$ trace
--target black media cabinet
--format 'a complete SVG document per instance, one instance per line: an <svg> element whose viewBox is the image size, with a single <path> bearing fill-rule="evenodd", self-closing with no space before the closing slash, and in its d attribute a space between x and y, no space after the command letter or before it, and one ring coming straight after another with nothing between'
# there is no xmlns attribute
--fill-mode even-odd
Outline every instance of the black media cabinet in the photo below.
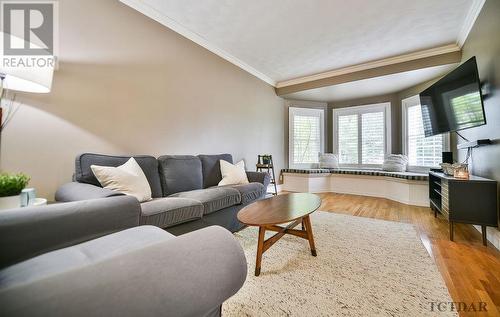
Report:
<svg viewBox="0 0 500 317"><path fill-rule="evenodd" d="M436 218L439 211L449 222L450 226L450 240L453 241L453 224L456 222L477 225L481 226L483 245L487 245L486 226L498 227L497 181L471 175L469 179L459 179L442 173L431 171L429 174L429 196L431 208L435 213Z"/></svg>

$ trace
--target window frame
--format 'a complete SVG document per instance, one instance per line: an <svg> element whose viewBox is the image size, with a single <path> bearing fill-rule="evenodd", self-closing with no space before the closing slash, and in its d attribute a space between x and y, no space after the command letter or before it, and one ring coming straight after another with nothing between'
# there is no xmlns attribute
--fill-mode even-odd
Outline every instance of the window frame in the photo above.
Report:
<svg viewBox="0 0 500 317"><path fill-rule="evenodd" d="M421 105L419 95L415 95L402 100L402 153L408 156L408 130L407 132L408 124L408 108L419 105ZM439 166L431 167L426 166L408 165L407 170L411 172L416 172L425 173L429 172L431 168L439 168ZM450 151L450 133L442 133L443 143L443 147L442 151Z"/></svg>
<svg viewBox="0 0 500 317"><path fill-rule="evenodd" d="M294 163L293 159L294 157L294 135L293 131L294 123L294 116L297 115L312 116L310 115L318 116L319 113L320 123L320 152L324 154L325 148L325 108L300 107L291 105L288 108L289 115L288 122L289 144L288 142L289 150L289 155L288 159L290 168L294 168L298 169L305 168L317 168L319 165L319 163Z"/></svg>
<svg viewBox="0 0 500 317"><path fill-rule="evenodd" d="M333 152L339 155L338 126L338 117L346 115L354 115L352 114L360 115L364 113L370 113L384 111L384 132L385 138L384 143L384 156L391 153L392 146L391 133L392 129L391 118L391 102L384 102L382 103L370 104L366 105L345 107L341 108L335 108L332 115L333 121L332 123L333 127L332 131L333 135ZM368 169L373 168L381 168L383 164L365 164L360 163L356 164L339 164L339 167ZM358 120L358 162L362 162L362 124L359 124Z"/></svg>

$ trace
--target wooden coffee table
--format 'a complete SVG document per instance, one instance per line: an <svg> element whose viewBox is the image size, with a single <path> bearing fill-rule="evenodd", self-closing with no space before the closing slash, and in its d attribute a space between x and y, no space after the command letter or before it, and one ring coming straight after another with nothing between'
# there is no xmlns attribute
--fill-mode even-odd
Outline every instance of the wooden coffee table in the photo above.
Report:
<svg viewBox="0 0 500 317"><path fill-rule="evenodd" d="M287 234L293 235L308 240L312 255L317 256L315 247L311 223L309 215L318 209L321 204L321 198L317 195L305 193L289 193L291 194L280 195L255 202L243 208L237 215L239 221L244 224L250 226L259 226L259 232L255 272L256 277L260 275L262 258L263 253L267 250L283 236ZM279 232L265 241L265 230ZM301 230L293 229L299 224L303 225ZM290 223L285 227L278 226L278 224Z"/></svg>

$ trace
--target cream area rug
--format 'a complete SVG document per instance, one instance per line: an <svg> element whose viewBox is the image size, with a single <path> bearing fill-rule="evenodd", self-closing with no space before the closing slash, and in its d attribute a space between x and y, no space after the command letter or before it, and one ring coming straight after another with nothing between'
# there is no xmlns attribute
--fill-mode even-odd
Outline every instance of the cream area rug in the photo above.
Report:
<svg viewBox="0 0 500 317"><path fill-rule="evenodd" d="M431 302L452 302L444 282L434 262L425 249L412 225L406 224L318 211L311 216L318 257L312 257L307 240L292 236L286 235L263 254L261 275L254 277L256 249L258 228L254 227L247 228L235 234L244 249L248 264L248 274L246 282L240 291L223 304L223 316L437 316L457 316L451 312L439 312L431 310Z"/></svg>

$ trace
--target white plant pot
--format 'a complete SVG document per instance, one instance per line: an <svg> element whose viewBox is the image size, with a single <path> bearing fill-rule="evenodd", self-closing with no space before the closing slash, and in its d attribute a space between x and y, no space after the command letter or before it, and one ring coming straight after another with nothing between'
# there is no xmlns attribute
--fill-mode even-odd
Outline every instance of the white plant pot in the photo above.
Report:
<svg viewBox="0 0 500 317"><path fill-rule="evenodd" d="M15 208L19 208L21 206L21 202L20 195L18 195L14 196L0 197L0 210L7 209Z"/></svg>

